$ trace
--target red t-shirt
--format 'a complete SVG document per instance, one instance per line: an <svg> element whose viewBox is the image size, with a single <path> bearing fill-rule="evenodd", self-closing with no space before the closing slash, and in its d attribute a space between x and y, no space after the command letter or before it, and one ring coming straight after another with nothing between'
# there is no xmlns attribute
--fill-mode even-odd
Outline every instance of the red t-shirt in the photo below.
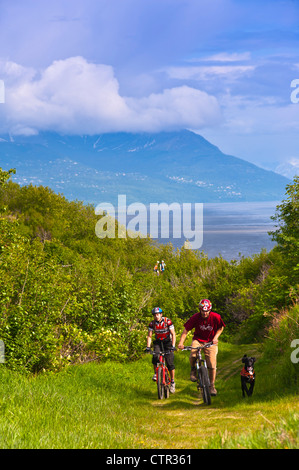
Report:
<svg viewBox="0 0 299 470"><path fill-rule="evenodd" d="M225 325L220 315L216 313L211 311L208 318L204 319L199 312L193 315L184 325L185 329L189 331L195 328L193 339L197 340L201 342L208 342L212 341L216 333L220 328L225 327Z"/></svg>

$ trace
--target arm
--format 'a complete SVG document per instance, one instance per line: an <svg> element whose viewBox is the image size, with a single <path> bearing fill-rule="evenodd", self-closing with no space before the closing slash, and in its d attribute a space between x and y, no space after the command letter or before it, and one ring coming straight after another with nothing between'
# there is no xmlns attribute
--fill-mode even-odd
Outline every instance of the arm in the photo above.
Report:
<svg viewBox="0 0 299 470"><path fill-rule="evenodd" d="M153 331L151 330L148 331L147 342L147 348L150 348L151 344Z"/></svg>
<svg viewBox="0 0 299 470"><path fill-rule="evenodd" d="M176 343L176 336L175 329L173 328L171 329L172 341L172 346L175 347Z"/></svg>
<svg viewBox="0 0 299 470"><path fill-rule="evenodd" d="M213 339L213 344L218 344L218 339L221 334L223 331L224 327L220 327L222 328L218 329Z"/></svg>
<svg viewBox="0 0 299 470"><path fill-rule="evenodd" d="M188 332L186 329L187 328L185 328L181 336L178 346L179 349L183 349L184 347L184 342L187 336Z"/></svg>

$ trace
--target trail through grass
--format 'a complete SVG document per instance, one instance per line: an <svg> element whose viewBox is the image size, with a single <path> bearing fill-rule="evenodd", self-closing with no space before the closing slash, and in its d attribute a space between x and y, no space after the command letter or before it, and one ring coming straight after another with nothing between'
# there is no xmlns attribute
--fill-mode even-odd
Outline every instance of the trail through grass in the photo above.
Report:
<svg viewBox="0 0 299 470"><path fill-rule="evenodd" d="M176 393L167 400L158 400L156 386L152 379L151 356L145 356L135 363L119 364L114 362L94 363L71 367L60 373L28 378L7 370L4 366L0 368L0 448L36 448L76 449L83 448L122 449L155 448L164 449L225 448L298 448L299 411L297 390L281 390L275 370L275 365L264 362L257 345L239 346L221 343L218 356L217 397L212 397L212 406L206 406L199 397L195 384L189 381L189 371L188 352L175 353L176 373ZM250 398L242 399L240 381L241 359L244 353L257 356L255 394Z"/></svg>

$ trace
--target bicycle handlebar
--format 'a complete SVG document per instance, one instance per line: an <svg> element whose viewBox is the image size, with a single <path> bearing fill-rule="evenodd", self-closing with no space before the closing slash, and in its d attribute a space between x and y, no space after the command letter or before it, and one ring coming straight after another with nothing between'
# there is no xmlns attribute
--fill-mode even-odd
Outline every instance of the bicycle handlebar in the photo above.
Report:
<svg viewBox="0 0 299 470"><path fill-rule="evenodd" d="M207 347L207 348L213 345L213 342L208 342L210 343L205 343L204 345L195 347L189 346L185 346L182 350L182 351L187 350L197 350L202 349Z"/></svg>
<svg viewBox="0 0 299 470"><path fill-rule="evenodd" d="M171 353L176 350L175 347L172 351L154 352L153 350L145 351L146 352L153 355L163 355L163 356Z"/></svg>

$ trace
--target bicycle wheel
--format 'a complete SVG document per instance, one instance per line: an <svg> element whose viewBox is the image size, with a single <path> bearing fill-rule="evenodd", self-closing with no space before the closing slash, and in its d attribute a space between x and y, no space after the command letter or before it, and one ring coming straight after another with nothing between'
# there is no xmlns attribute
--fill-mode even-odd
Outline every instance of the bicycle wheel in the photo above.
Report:
<svg viewBox="0 0 299 470"><path fill-rule="evenodd" d="M164 392L163 375L163 371L162 367L159 367L158 371L157 382L158 397L159 399L163 399L164 397Z"/></svg>
<svg viewBox="0 0 299 470"><path fill-rule="evenodd" d="M204 402L208 405L212 404L211 403L211 397L209 385L210 385L209 379L208 372L205 366L203 365L202 364L199 370L199 371L201 382L201 389Z"/></svg>
<svg viewBox="0 0 299 470"><path fill-rule="evenodd" d="M166 399L169 398L170 392L170 377L168 369L165 369L165 379L164 392L164 396Z"/></svg>

